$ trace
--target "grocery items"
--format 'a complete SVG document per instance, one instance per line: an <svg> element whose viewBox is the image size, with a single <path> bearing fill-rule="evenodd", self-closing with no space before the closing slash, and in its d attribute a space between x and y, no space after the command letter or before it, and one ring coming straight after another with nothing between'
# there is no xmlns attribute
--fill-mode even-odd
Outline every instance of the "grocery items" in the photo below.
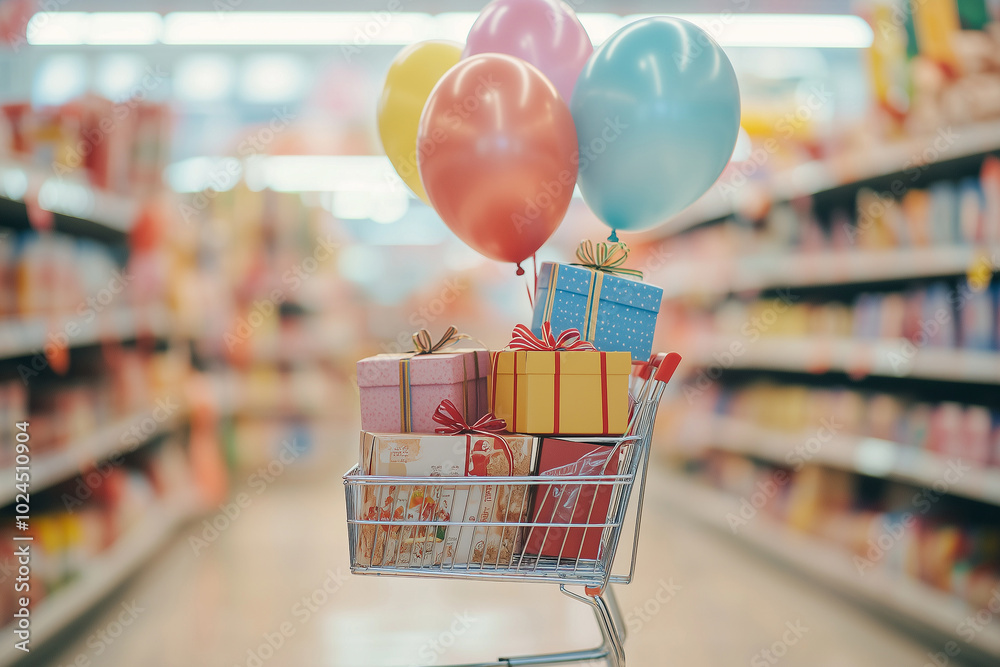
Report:
<svg viewBox="0 0 1000 667"><path fill-rule="evenodd" d="M901 353L906 351L903 340L919 348L940 348L990 352L1000 350L1000 332L996 325L1000 312L1000 284L986 286L964 279L956 282L937 280L910 288L903 292L861 292L843 301L817 302L796 296L794 300L768 299L746 302L730 298L704 320L715 334L738 337L750 344L761 338L793 338L820 337L868 341L883 340L899 342Z"/></svg>
<svg viewBox="0 0 1000 667"><path fill-rule="evenodd" d="M753 460L737 454L711 452L697 463L706 482L733 495L735 507L739 507L740 499L754 498L754 508L796 530L814 535L847 552L858 574L881 573L920 581L965 600L972 609L984 608L1000 583L1000 528L972 502L950 496L932 488L916 489L900 483L869 479L842 471L809 465L798 470ZM774 490L764 494L761 489Z"/></svg>
<svg viewBox="0 0 1000 667"><path fill-rule="evenodd" d="M158 190L162 185L162 174L169 152L170 109L167 105L149 102L138 97L115 103L95 95L87 95L62 105L37 108L25 103L13 103L0 106L0 156L41 172L54 172L57 177L86 181L98 191L131 194ZM148 79L157 84L166 80L165 73L157 75L150 70Z"/></svg>
<svg viewBox="0 0 1000 667"><path fill-rule="evenodd" d="M929 402L892 394L839 387L813 387L760 381L737 387L718 387L703 393L693 402L677 427L681 431L693 433L716 417L727 417L774 432L803 436L803 443L831 421L838 425L836 436L847 438L875 438L900 444L912 455L922 451L955 458L982 466L1000 466L1000 411L976 405L964 405L952 401ZM837 444L823 445L831 449Z"/></svg>
<svg viewBox="0 0 1000 667"><path fill-rule="evenodd" d="M59 234L40 234L33 232L24 232L7 238L0 245L0 274L11 289L5 289L0 300L0 316L19 316L58 315L76 318L80 327L117 308L130 305L131 276L120 266L107 246L85 239L77 239Z"/></svg>
<svg viewBox="0 0 1000 667"><path fill-rule="evenodd" d="M180 502L183 496L191 494L189 473L182 444L178 439L171 438L152 448L89 468L80 476L51 489L55 503L43 502L41 498L33 498L33 508L28 535L32 537L32 560L30 597L32 608L48 604L48 598L56 598L62 589L80 582L81 578L89 576L88 570L134 531L141 530L146 521L163 521L162 506ZM11 523L0 530L0 567L17 569L14 535L21 535ZM0 590L0 609L14 612L17 594L11 585Z"/></svg>
<svg viewBox="0 0 1000 667"><path fill-rule="evenodd" d="M684 259L659 266L659 270L646 272L654 279L674 268L684 267L684 273L696 272L700 264L723 268L736 259L754 271L765 271L776 261L789 261L787 253L775 258L775 253L828 251L848 253L900 249L980 248L994 265L988 245L1000 242L1000 159L988 154L973 174L934 181L913 182L921 173L913 167L892 183L897 188L879 189L859 187L854 196L818 207L810 198L789 202L774 202L753 226L749 225L738 215L727 219L727 223L698 228L662 241L657 246L657 253ZM839 277L849 277L851 267L846 256ZM810 268L806 262L802 270L808 272ZM721 270L726 278L728 268Z"/></svg>

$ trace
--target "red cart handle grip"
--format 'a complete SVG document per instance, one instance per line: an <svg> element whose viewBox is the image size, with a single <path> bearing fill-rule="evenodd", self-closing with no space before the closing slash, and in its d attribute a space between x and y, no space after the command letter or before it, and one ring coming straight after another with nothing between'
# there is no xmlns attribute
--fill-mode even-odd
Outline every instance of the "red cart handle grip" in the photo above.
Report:
<svg viewBox="0 0 1000 667"><path fill-rule="evenodd" d="M672 352L667 354L659 365L654 376L654 380L666 383L670 380L677 368L682 358L678 353Z"/></svg>

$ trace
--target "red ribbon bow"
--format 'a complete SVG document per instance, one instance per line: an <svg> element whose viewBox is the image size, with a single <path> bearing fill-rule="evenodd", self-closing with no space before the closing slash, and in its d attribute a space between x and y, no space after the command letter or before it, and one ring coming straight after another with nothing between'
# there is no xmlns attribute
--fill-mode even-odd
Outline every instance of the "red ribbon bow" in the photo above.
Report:
<svg viewBox="0 0 1000 667"><path fill-rule="evenodd" d="M503 432L506 428L506 421L498 418L490 412L471 425L466 422L463 414L452 401L445 399L439 405L431 418L441 426L435 429L437 433L446 434L478 433L495 434Z"/></svg>
<svg viewBox="0 0 1000 667"><path fill-rule="evenodd" d="M506 421L498 418L493 413L488 413L471 425L466 422L463 414L452 401L445 399L439 405L432 416L433 420L442 425L434 430L438 433L451 435L466 434L479 434L493 436L500 442L506 455L509 466L508 476L512 476L514 467L513 454L508 442L500 433L506 429Z"/></svg>
<svg viewBox="0 0 1000 667"><path fill-rule="evenodd" d="M542 338L536 337L527 326L520 324L515 327L512 333L512 339L508 346L512 350L551 351L597 351L592 343L580 339L580 333L578 329L573 328L563 331L557 339L553 334L550 321L544 321L541 326Z"/></svg>

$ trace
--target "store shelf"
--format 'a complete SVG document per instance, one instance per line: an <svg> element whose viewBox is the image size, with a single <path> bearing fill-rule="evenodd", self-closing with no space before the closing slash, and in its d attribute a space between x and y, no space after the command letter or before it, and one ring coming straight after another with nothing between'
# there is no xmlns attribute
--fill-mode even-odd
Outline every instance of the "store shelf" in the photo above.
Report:
<svg viewBox="0 0 1000 667"><path fill-rule="evenodd" d="M740 527L736 537L778 561L796 569L813 579L889 613L895 617L953 639L963 648L963 657L973 651L1000 660L1000 626L988 624L970 640L957 634L957 629L969 615L977 611L961 600L910 578L881 571L858 572L850 553L826 542L788 529L766 516L759 514ZM738 499L676 474L671 474L663 488L667 503L728 534L733 535L726 517L740 508Z"/></svg>
<svg viewBox="0 0 1000 667"><path fill-rule="evenodd" d="M0 165L0 227L30 228L26 205L22 198L27 191L36 192L40 207L53 213L54 229L70 234L86 236L112 242L122 242L133 225L139 209L138 202L128 197L102 191L94 188L84 181L57 177L45 173L35 168L14 164Z"/></svg>
<svg viewBox="0 0 1000 667"><path fill-rule="evenodd" d="M828 466L869 476L892 479L928 487L948 479L947 493L1000 506L1000 469L962 460L960 456L947 456L921 450L913 446L881 439L834 435L816 451L797 455L796 461L807 459L808 463ZM717 417L701 421L679 434L676 444L685 450L713 448L763 459L782 465L790 465L789 457L817 435L815 431L792 434L762 428L752 423L727 417ZM952 484L950 475L946 476L955 460L963 464L961 476ZM971 470L964 470L964 466L971 466Z"/></svg>
<svg viewBox="0 0 1000 667"><path fill-rule="evenodd" d="M874 376L995 385L1000 377L1000 357L999 353L935 348L916 348L902 339L870 341L811 338L762 338L752 343L738 335L730 337L717 336L700 339L686 357L693 366L722 366L726 368L748 368L810 374L820 374L828 372L843 372L855 377ZM740 342L742 351L739 355L729 354L730 347L736 342ZM724 353L723 364L716 356Z"/></svg>
<svg viewBox="0 0 1000 667"><path fill-rule="evenodd" d="M990 121L954 127L940 128L936 134L918 136L886 145L875 145L866 150L806 163L790 170L773 175L767 181L753 184L749 189L754 197L779 202L810 196L839 195L838 190L847 189L853 190L865 186L877 188L885 181L907 174L905 185L911 185L910 172L919 166L922 176L935 176L929 172L931 165L945 165L956 160L982 155L1000 150L1000 121ZM690 207L672 218L653 233L660 238L678 233L703 223L721 220L736 214L741 204L725 191L745 193L747 188L722 187L728 180L725 172L717 184ZM930 163L924 157L930 147L938 158Z"/></svg>
<svg viewBox="0 0 1000 667"><path fill-rule="evenodd" d="M59 342L63 334L71 348L93 345L106 340L120 341L133 339L141 335L152 335L158 338L167 337L170 332L170 317L163 308L146 308L140 309L120 308L114 311L91 314L89 322L87 316L78 314L46 317L34 316L26 319L11 317L0 320L0 359L12 358L43 353L44 347L48 342ZM76 332L72 337L68 329Z"/></svg>
<svg viewBox="0 0 1000 667"><path fill-rule="evenodd" d="M330 416L329 406L324 404L322 400L316 400L316 396L302 392L273 395L269 392L262 395L259 391L248 390L247 384L241 373L230 371L217 371L206 374L216 400L216 408L220 416L229 417L241 416L245 417L276 420L283 419L322 419Z"/></svg>
<svg viewBox="0 0 1000 667"><path fill-rule="evenodd" d="M41 601L31 612L31 645L35 650L89 610L108 595L157 552L179 526L198 511L191 493L167 501L152 510L103 554L81 572L74 582ZM28 655L14 648L14 640L0 644L0 667L14 664ZM5 636L13 638L13 631L8 626L3 632Z"/></svg>
<svg viewBox="0 0 1000 667"><path fill-rule="evenodd" d="M808 253L778 253L749 255L726 263L684 262L668 266L657 275L656 280L664 286L664 298L677 298L689 295L706 296L723 296L730 293L750 292L784 287L799 288L866 283L959 275L963 275L979 261L988 261L992 268L1000 259L1000 246L973 247L967 246L941 246L943 247Z"/></svg>
<svg viewBox="0 0 1000 667"><path fill-rule="evenodd" d="M151 418L154 406L112 423L54 453L34 456L30 464L30 492L36 493L75 476L88 466L115 455L127 453L149 442L159 435L171 431L187 417L179 410L161 422ZM17 492L13 485L0 486L0 507L13 501ZM156 427L151 431L140 430L124 443L123 438L134 426L152 420ZM15 476L14 467L0 468L0 479L14 480Z"/></svg>

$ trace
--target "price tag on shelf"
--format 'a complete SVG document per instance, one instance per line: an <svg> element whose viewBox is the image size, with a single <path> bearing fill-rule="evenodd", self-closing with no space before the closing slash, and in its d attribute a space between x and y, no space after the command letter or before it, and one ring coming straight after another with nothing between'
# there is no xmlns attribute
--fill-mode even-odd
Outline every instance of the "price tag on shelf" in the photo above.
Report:
<svg viewBox="0 0 1000 667"><path fill-rule="evenodd" d="M0 324L0 353L5 354L10 354L22 348L22 341L27 339L24 330L24 326L19 322L13 321L13 318L5 318Z"/></svg>
<svg viewBox="0 0 1000 667"><path fill-rule="evenodd" d="M835 341L829 338L824 337L818 339L809 348L805 362L806 369L813 374L820 374L828 372L833 366L836 348Z"/></svg>
<svg viewBox="0 0 1000 667"><path fill-rule="evenodd" d="M841 283L846 282L851 278L854 273L852 260L856 259L853 252L844 250L840 251L834 251L830 254L826 256L825 264L827 268L827 274L830 278L829 283Z"/></svg>
<svg viewBox="0 0 1000 667"><path fill-rule="evenodd" d="M69 371L70 357L70 343L68 335L63 329L63 319L56 316L48 318L47 331L42 349L48 363L54 372L59 375L64 375Z"/></svg>
<svg viewBox="0 0 1000 667"><path fill-rule="evenodd" d="M1000 471L993 469L983 474L981 478L981 491L984 498L996 504L1000 504Z"/></svg>
<svg viewBox="0 0 1000 667"><path fill-rule="evenodd" d="M986 289L989 285L991 281L994 269L992 260L988 252L981 248L977 248L973 254L973 258L967 270L967 279L970 287L973 291L980 292Z"/></svg>
<svg viewBox="0 0 1000 667"><path fill-rule="evenodd" d="M29 186L23 196L23 201L25 205L28 219L30 226L35 230L41 232L51 231L54 226L54 214L50 211L43 208L39 202L39 195L41 184L37 182L33 183L29 182Z"/></svg>
<svg viewBox="0 0 1000 667"><path fill-rule="evenodd" d="M894 469L897 464L897 452L898 448L894 442L873 438L862 438L856 445L854 453L854 464L857 470L864 474L877 477L883 477Z"/></svg>
<svg viewBox="0 0 1000 667"><path fill-rule="evenodd" d="M845 370L852 379L861 379L871 374L876 359L875 346L867 342L859 341L852 344L849 349L845 363Z"/></svg>

